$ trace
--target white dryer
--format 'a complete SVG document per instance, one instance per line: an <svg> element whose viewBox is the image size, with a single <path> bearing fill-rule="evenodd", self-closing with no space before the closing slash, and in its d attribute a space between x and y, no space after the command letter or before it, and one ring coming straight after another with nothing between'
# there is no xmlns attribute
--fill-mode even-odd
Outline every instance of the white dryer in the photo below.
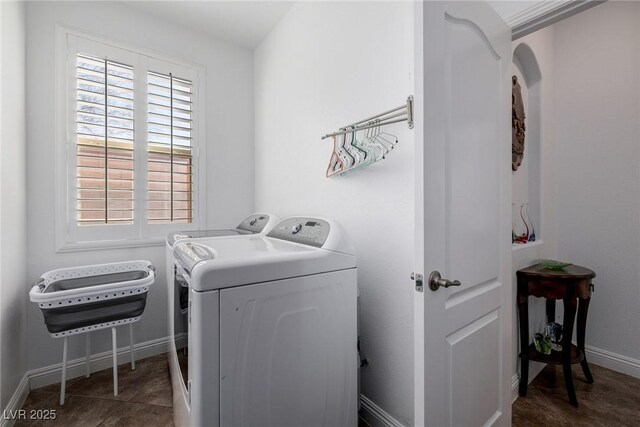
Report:
<svg viewBox="0 0 640 427"><path fill-rule="evenodd" d="M188 332L188 285L180 273L176 270L173 260L173 249L176 242L185 241L197 238L206 238L253 235L270 231L281 219L275 215L264 213L256 213L247 217L235 228L230 229L196 230L173 232L168 235L166 241L166 269L168 300L168 322L169 336L173 337L173 341L170 346L172 353L176 353L176 349L181 350L180 354L179 363L170 363L170 369L174 394L174 398L179 397L182 393L179 387L183 380L177 378L186 375L186 368Z"/></svg>
<svg viewBox="0 0 640 427"><path fill-rule="evenodd" d="M174 395L174 417L177 426L300 426L355 427L357 423L357 366L356 305L357 298L356 257L352 246L338 224L327 219L292 216L282 221L266 235L193 239L175 244L173 258L189 287L188 316L189 320L186 371L178 398ZM171 354L172 364L178 364L178 351Z"/></svg>

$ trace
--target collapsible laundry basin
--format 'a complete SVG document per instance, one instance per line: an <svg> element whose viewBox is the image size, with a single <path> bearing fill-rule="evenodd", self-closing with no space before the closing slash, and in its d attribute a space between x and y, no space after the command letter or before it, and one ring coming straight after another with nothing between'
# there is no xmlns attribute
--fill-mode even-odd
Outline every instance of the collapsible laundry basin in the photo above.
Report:
<svg viewBox="0 0 640 427"><path fill-rule="evenodd" d="M67 337L73 335L111 328L112 332L114 387L114 395L117 395L117 364L116 327L127 324L130 326L130 348L132 369L136 369L133 351L133 335L132 324L139 320L145 308L147 293L155 278L155 269L149 261L138 260L123 262L76 267L52 270L42 275L29 292L31 302L37 303L42 312L46 326L52 337L57 338L64 337L62 379L60 404L64 404L67 352ZM90 341L87 333L86 350L86 376L89 376Z"/></svg>
<svg viewBox="0 0 640 427"><path fill-rule="evenodd" d="M145 307L147 292L154 279L154 268L149 261L130 261L124 262L58 269L45 273L31 290L30 295L31 301L37 303L43 314L48 331L55 337L71 335L138 321Z"/></svg>

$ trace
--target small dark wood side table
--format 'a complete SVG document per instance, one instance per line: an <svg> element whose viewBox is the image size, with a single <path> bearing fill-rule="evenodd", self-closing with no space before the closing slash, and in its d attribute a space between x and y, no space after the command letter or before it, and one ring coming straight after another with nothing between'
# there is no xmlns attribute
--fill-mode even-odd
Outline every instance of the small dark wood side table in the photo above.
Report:
<svg viewBox="0 0 640 427"><path fill-rule="evenodd" d="M585 355L585 336L587 313L592 291L592 279L596 276L594 272L586 268L574 265L568 266L561 270L553 270L545 268L541 263L517 271L517 300L520 329L520 339L521 377L519 387L519 396L526 396L528 381L528 369L530 360L554 364L561 364L570 402L574 406L578 406L572 377L571 364L580 362L587 382L594 383ZM554 321L555 313L555 300L563 299L564 311L562 352L552 350L551 355L544 355L537 352L534 345L529 340L528 295L547 298L547 315L548 321ZM577 307L577 347L572 344L572 337Z"/></svg>

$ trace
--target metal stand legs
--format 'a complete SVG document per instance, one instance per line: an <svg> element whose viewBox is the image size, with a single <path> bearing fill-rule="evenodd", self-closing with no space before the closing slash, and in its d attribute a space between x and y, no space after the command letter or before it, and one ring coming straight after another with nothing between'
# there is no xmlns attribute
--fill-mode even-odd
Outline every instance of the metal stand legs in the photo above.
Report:
<svg viewBox="0 0 640 427"><path fill-rule="evenodd" d="M130 347L131 370L135 370L135 360L134 349L133 330L133 323L129 324L129 329Z"/></svg>
<svg viewBox="0 0 640 427"><path fill-rule="evenodd" d="M86 352L85 359L85 377L88 378L90 377L90 333L86 333L86 349L85 354Z"/></svg>
<svg viewBox="0 0 640 427"><path fill-rule="evenodd" d="M112 348L113 370L113 378L114 396L118 396L118 383L117 360L117 340L116 327L111 327L112 335Z"/></svg>
<svg viewBox="0 0 640 427"><path fill-rule="evenodd" d="M116 327L111 327L112 343L112 358L113 380L113 392L114 396L118 396L118 374L117 351L117 336ZM66 382L67 376L68 342L68 337L65 335L63 342L63 349L62 372L60 398L60 405L64 405L65 401ZM91 346L90 333L86 332L85 351L85 377L89 379L91 372L90 360L91 352ZM129 345L131 369L135 371L135 358L133 332L133 324L129 323Z"/></svg>
<svg viewBox="0 0 640 427"><path fill-rule="evenodd" d="M64 337L63 348L62 374L61 384L60 401L60 405L64 405L65 399L66 377L67 354L68 344L68 337Z"/></svg>

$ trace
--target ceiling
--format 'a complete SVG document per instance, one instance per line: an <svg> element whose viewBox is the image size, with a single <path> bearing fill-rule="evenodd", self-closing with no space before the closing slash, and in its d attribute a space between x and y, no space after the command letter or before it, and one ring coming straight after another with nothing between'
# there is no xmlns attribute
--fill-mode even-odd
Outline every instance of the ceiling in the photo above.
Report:
<svg viewBox="0 0 640 427"><path fill-rule="evenodd" d="M512 17L524 11L537 3L539 3L535 1L487 1L494 9L504 20L508 22Z"/></svg>
<svg viewBox="0 0 640 427"><path fill-rule="evenodd" d="M173 0L168 1L120 0L125 4L142 12L191 29L248 49L253 50L257 47L292 7L295 1L263 0ZM524 0L512 1L487 1L513 29L533 19L573 3L586 3L572 0L540 0L534 1Z"/></svg>
<svg viewBox="0 0 640 427"><path fill-rule="evenodd" d="M184 26L211 36L251 50L255 49L291 8L295 1L132 1L124 0L123 3L147 14Z"/></svg>

